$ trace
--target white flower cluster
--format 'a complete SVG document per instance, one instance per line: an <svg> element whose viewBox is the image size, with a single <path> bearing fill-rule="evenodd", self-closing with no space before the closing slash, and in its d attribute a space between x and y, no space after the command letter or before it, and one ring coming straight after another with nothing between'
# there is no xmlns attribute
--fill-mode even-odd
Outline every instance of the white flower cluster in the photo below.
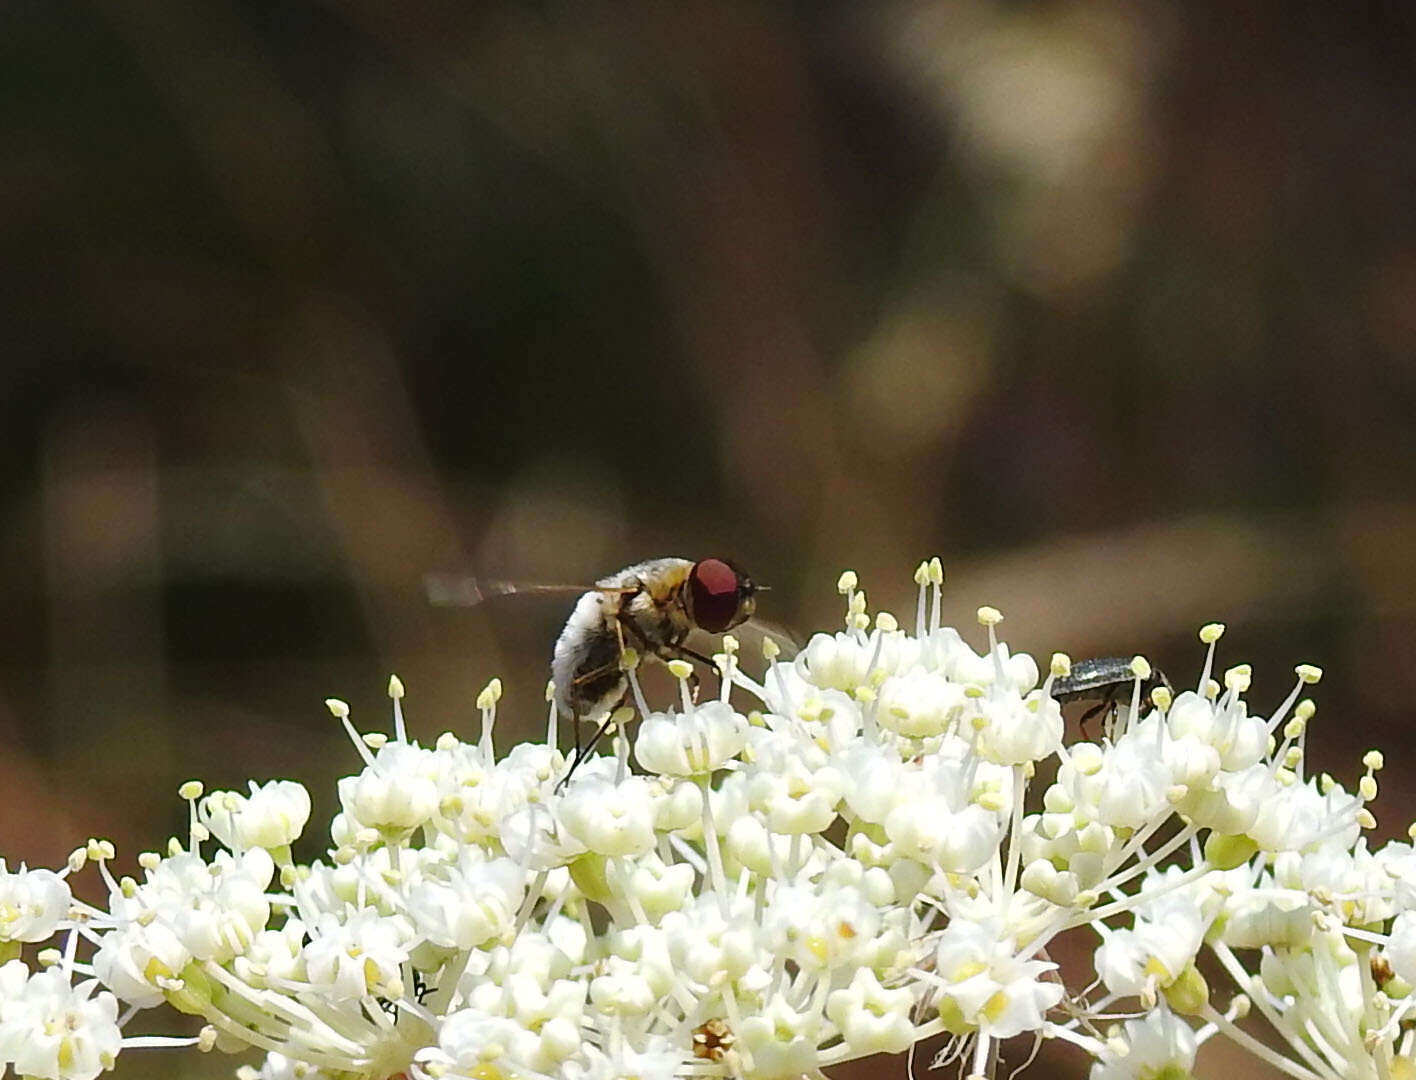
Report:
<svg viewBox="0 0 1416 1080"><path fill-rule="evenodd" d="M190 837L137 859L143 879L113 876L111 845L91 840L59 871L0 868L0 1063L23 1077L90 1080L130 1047L168 1045L262 1052L262 1064L237 1070L243 1080L586 1080L813 1076L849 1058L904 1051L936 1035L969 1077L995 1077L1015 1036L1063 1040L1093 1058L1092 1080L1190 1076L1198 1045L1219 1034L1301 1080L1411 1076L1416 995L1416 850L1401 842L1369 853L1363 839L1381 757L1370 753L1355 792L1304 774L1304 742L1314 707L1299 695L1320 673L1300 666L1296 687L1271 717L1248 714L1246 666L1211 680L1217 624L1200 633L1209 650L1196 691L1140 693L1151 670L1137 657L1134 687L1097 742L1068 742L1053 685L1071 670L1059 653L1046 673L996 640L997 611L980 609L988 647L980 654L940 621L938 560L921 566L914 634L883 612L872 620L851 573L839 583L849 605L845 632L816 635L792 661L779 661L770 642L762 681L747 676L726 638L719 696L695 702L687 664L670 663L682 690L677 708L642 712L633 742L620 724L612 753L569 768L554 744L522 744L498 759L491 741L500 683L483 691L478 741L443 734L431 748L408 739L395 678L393 736L357 734L342 701L328 702L365 760L362 772L342 780L326 858L303 865L291 853L312 811L306 790L286 780L212 795L189 782ZM125 1034L137 1012L165 1002L205 1023L195 1039ZM1064 934L1092 948L1095 979L1064 977L1049 953ZM93 861L109 894L104 907L75 900L66 878ZM1235 985L1213 995L1201 970L1202 965Z"/></svg>

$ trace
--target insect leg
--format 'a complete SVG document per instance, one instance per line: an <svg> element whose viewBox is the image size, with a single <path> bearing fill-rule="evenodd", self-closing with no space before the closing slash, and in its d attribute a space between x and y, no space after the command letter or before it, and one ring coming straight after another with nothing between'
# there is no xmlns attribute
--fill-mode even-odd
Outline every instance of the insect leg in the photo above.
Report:
<svg viewBox="0 0 1416 1080"><path fill-rule="evenodd" d="M585 748L583 754L572 763L571 772L583 757L588 757L602 737L610 727L613 722L611 718L618 709L623 706L625 699L621 698L620 702L606 719L601 723ZM569 777L569 771L566 776Z"/></svg>
<svg viewBox="0 0 1416 1080"><path fill-rule="evenodd" d="M607 674L616 671L619 667L618 660L613 663L607 664L583 673L575 678L572 682L572 686L578 686L602 677Z"/></svg>
<svg viewBox="0 0 1416 1080"><path fill-rule="evenodd" d="M626 650L625 631L629 630L639 643L642 650L647 647L647 643L637 627L622 617L617 616L614 621L617 636L620 655L622 658Z"/></svg>
<svg viewBox="0 0 1416 1080"><path fill-rule="evenodd" d="M712 659L682 645L672 644L661 647L660 655L668 654L668 658L675 658L698 662L706 667L711 671L717 672L719 670L717 665Z"/></svg>
<svg viewBox="0 0 1416 1080"><path fill-rule="evenodd" d="M1087 725L1088 721L1109 709L1114 704L1111 694L1103 700L1087 709L1079 719L1079 729L1083 737L1087 737Z"/></svg>
<svg viewBox="0 0 1416 1080"><path fill-rule="evenodd" d="M574 715L577 733L577 749L569 767L557 783L555 790L560 792L584 759L588 757L610 726L615 712L624 705L628 694L627 690L626 693L614 707L602 723L598 725L596 731L589 741L583 748L578 745L578 736L580 719L579 714Z"/></svg>
<svg viewBox="0 0 1416 1080"><path fill-rule="evenodd" d="M624 636L627 632L633 639L641 652L651 654L666 662L672 659L689 657L711 665L712 664L699 654L670 643L652 644L639 626L630 620L621 617L616 620L617 631L620 636L621 651L624 649ZM692 672L689 677L693 700L697 702L698 692L698 676Z"/></svg>
<svg viewBox="0 0 1416 1080"><path fill-rule="evenodd" d="M626 631L634 640L640 651L651 653L666 662L673 659L680 659L701 664L711 672L718 672L717 664L709 657L685 646L679 641L667 641L652 645L640 627L630 620L621 617L616 620L621 636L621 645L623 649L623 635Z"/></svg>
<svg viewBox="0 0 1416 1080"><path fill-rule="evenodd" d="M568 694L569 713L572 723L575 750L571 761L579 763L589 751L583 746L581 734L582 720L586 704L581 694L577 692L578 688L594 683L618 672L621 663L617 657L614 661L582 672L571 681ZM598 702L592 701L587 704L593 705ZM601 693L610 692L608 688Z"/></svg>
<svg viewBox="0 0 1416 1080"><path fill-rule="evenodd" d="M1079 726L1085 735L1085 722L1092 717L1099 714L1114 717L1121 707L1118 700L1124 692L1129 695L1131 683L1118 681L1107 686L1104 691L1098 703L1084 713L1080 721Z"/></svg>
<svg viewBox="0 0 1416 1080"><path fill-rule="evenodd" d="M1079 719L1079 727L1083 735L1086 736L1086 724L1091 718L1108 711L1114 713L1122 707L1119 700L1124 693L1128 693L1132 684L1119 680L1108 685L1097 703L1085 711ZM1173 689L1168 679L1160 669L1153 669L1150 678L1143 683L1141 701L1143 707L1150 701L1149 692L1145 692L1148 686L1152 689L1163 685L1168 691Z"/></svg>
<svg viewBox="0 0 1416 1080"><path fill-rule="evenodd" d="M615 617L615 626L621 652L622 654L626 648L625 633L633 638L638 650L645 653L656 652L650 645L643 632L632 620L621 614Z"/></svg>
<svg viewBox="0 0 1416 1080"><path fill-rule="evenodd" d="M680 659L691 663L696 662L721 676L721 672L711 659L681 644L667 643L656 650L657 655L666 661L672 659ZM693 701L698 702L701 681L696 671L691 671L688 677L689 685Z"/></svg>

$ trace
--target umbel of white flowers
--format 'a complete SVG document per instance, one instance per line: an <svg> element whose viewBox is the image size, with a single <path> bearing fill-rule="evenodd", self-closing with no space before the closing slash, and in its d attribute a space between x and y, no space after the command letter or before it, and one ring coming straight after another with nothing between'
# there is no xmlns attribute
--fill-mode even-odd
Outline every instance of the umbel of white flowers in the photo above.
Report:
<svg viewBox="0 0 1416 1080"><path fill-rule="evenodd" d="M1189 1077L1202 1043L1222 1036L1299 1080L1383 1080L1411 1075L1416 971L1416 856L1408 843L1366 848L1380 754L1369 753L1354 792L1304 771L1304 745L1314 706L1299 696L1321 673L1309 666L1271 716L1248 714L1246 665L1212 679L1218 624L1200 631L1208 650L1195 690L1139 696L1149 665L1134 660L1135 689L1096 742L1066 742L1052 687L1070 661L1054 654L1045 673L997 640L998 611L979 610L988 641L980 653L939 620L940 566L922 564L913 634L885 612L871 618L854 574L842 575L846 629L816 636L789 662L768 642L764 675L754 680L725 638L720 695L696 703L682 663L678 706L653 710L633 684L639 722L634 739L620 714L611 754L585 762L568 781L551 714L548 742L493 752L499 682L480 695L481 737L468 743L448 732L427 748L407 736L400 681L392 678L393 735L358 734L343 701L328 701L362 759L362 770L341 780L326 858L296 863L290 850L311 815L309 795L290 780L251 785L249 795L182 785L191 810L189 837L137 857L141 878L116 875L112 845L90 840L58 870L0 867L0 1063L21 1077L92 1079L132 1048L160 1045L261 1053L261 1063L236 1069L242 1080L543 1080L812 1077L853 1058L943 1044L935 1059L975 1078L1007 1074L1048 1038L1090 1057L1092 1080ZM165 1003L202 1020L196 1038L133 1034L139 1012ZM72 896L68 878L95 863L108 899L95 907ZM1094 973L1060 971L1050 956L1063 935L1091 954Z"/></svg>

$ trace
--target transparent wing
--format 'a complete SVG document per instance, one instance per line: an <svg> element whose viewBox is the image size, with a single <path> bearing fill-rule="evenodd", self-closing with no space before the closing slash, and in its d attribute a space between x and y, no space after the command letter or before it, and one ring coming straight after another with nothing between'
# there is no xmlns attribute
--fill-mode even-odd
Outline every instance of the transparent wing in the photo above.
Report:
<svg viewBox="0 0 1416 1080"><path fill-rule="evenodd" d="M797 632L782 624L754 616L747 624L754 627L762 636L772 638L782 649L783 655L788 658L794 657L805 645L805 641Z"/></svg>
<svg viewBox="0 0 1416 1080"><path fill-rule="evenodd" d="M622 595L638 591L635 587L604 586L593 584L567 584L515 581L467 575L429 573L424 575L424 587L429 602L435 606L473 606L495 597L518 594L563 595L598 591Z"/></svg>
<svg viewBox="0 0 1416 1080"><path fill-rule="evenodd" d="M804 644L798 635L786 627L772 621L755 616L727 632L738 638L742 645L741 656L759 660L762 655L762 642L766 639L771 639L779 646L782 659L791 659L800 651ZM711 651L720 651L720 646L715 645Z"/></svg>

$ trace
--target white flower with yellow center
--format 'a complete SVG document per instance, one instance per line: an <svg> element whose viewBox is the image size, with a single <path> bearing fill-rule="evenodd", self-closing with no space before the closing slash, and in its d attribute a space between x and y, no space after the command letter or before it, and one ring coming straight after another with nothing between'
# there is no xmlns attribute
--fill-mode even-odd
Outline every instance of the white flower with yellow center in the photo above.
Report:
<svg viewBox="0 0 1416 1080"><path fill-rule="evenodd" d="M300 836L310 816L312 803L304 786L292 781L272 781L259 786L252 780L249 797L233 792L214 792L202 800L199 818L218 840L235 850L258 847L270 850L286 848Z"/></svg>
<svg viewBox="0 0 1416 1080"><path fill-rule="evenodd" d="M14 872L7 871L4 858L0 858L0 960L5 960L6 942L37 942L46 940L55 933L61 920L67 916L72 899L69 887L59 875L47 869L28 869L23 865Z"/></svg>
<svg viewBox="0 0 1416 1080"><path fill-rule="evenodd" d="M56 968L31 975L22 987L8 989L0 1000L0 1061L11 1063L19 1076L60 1080L92 1080L113 1066L123 1043L117 1020L118 1006L113 994L106 991L94 992L98 987L94 980L71 986L67 972ZM12 982L16 969L6 965L4 983Z"/></svg>

